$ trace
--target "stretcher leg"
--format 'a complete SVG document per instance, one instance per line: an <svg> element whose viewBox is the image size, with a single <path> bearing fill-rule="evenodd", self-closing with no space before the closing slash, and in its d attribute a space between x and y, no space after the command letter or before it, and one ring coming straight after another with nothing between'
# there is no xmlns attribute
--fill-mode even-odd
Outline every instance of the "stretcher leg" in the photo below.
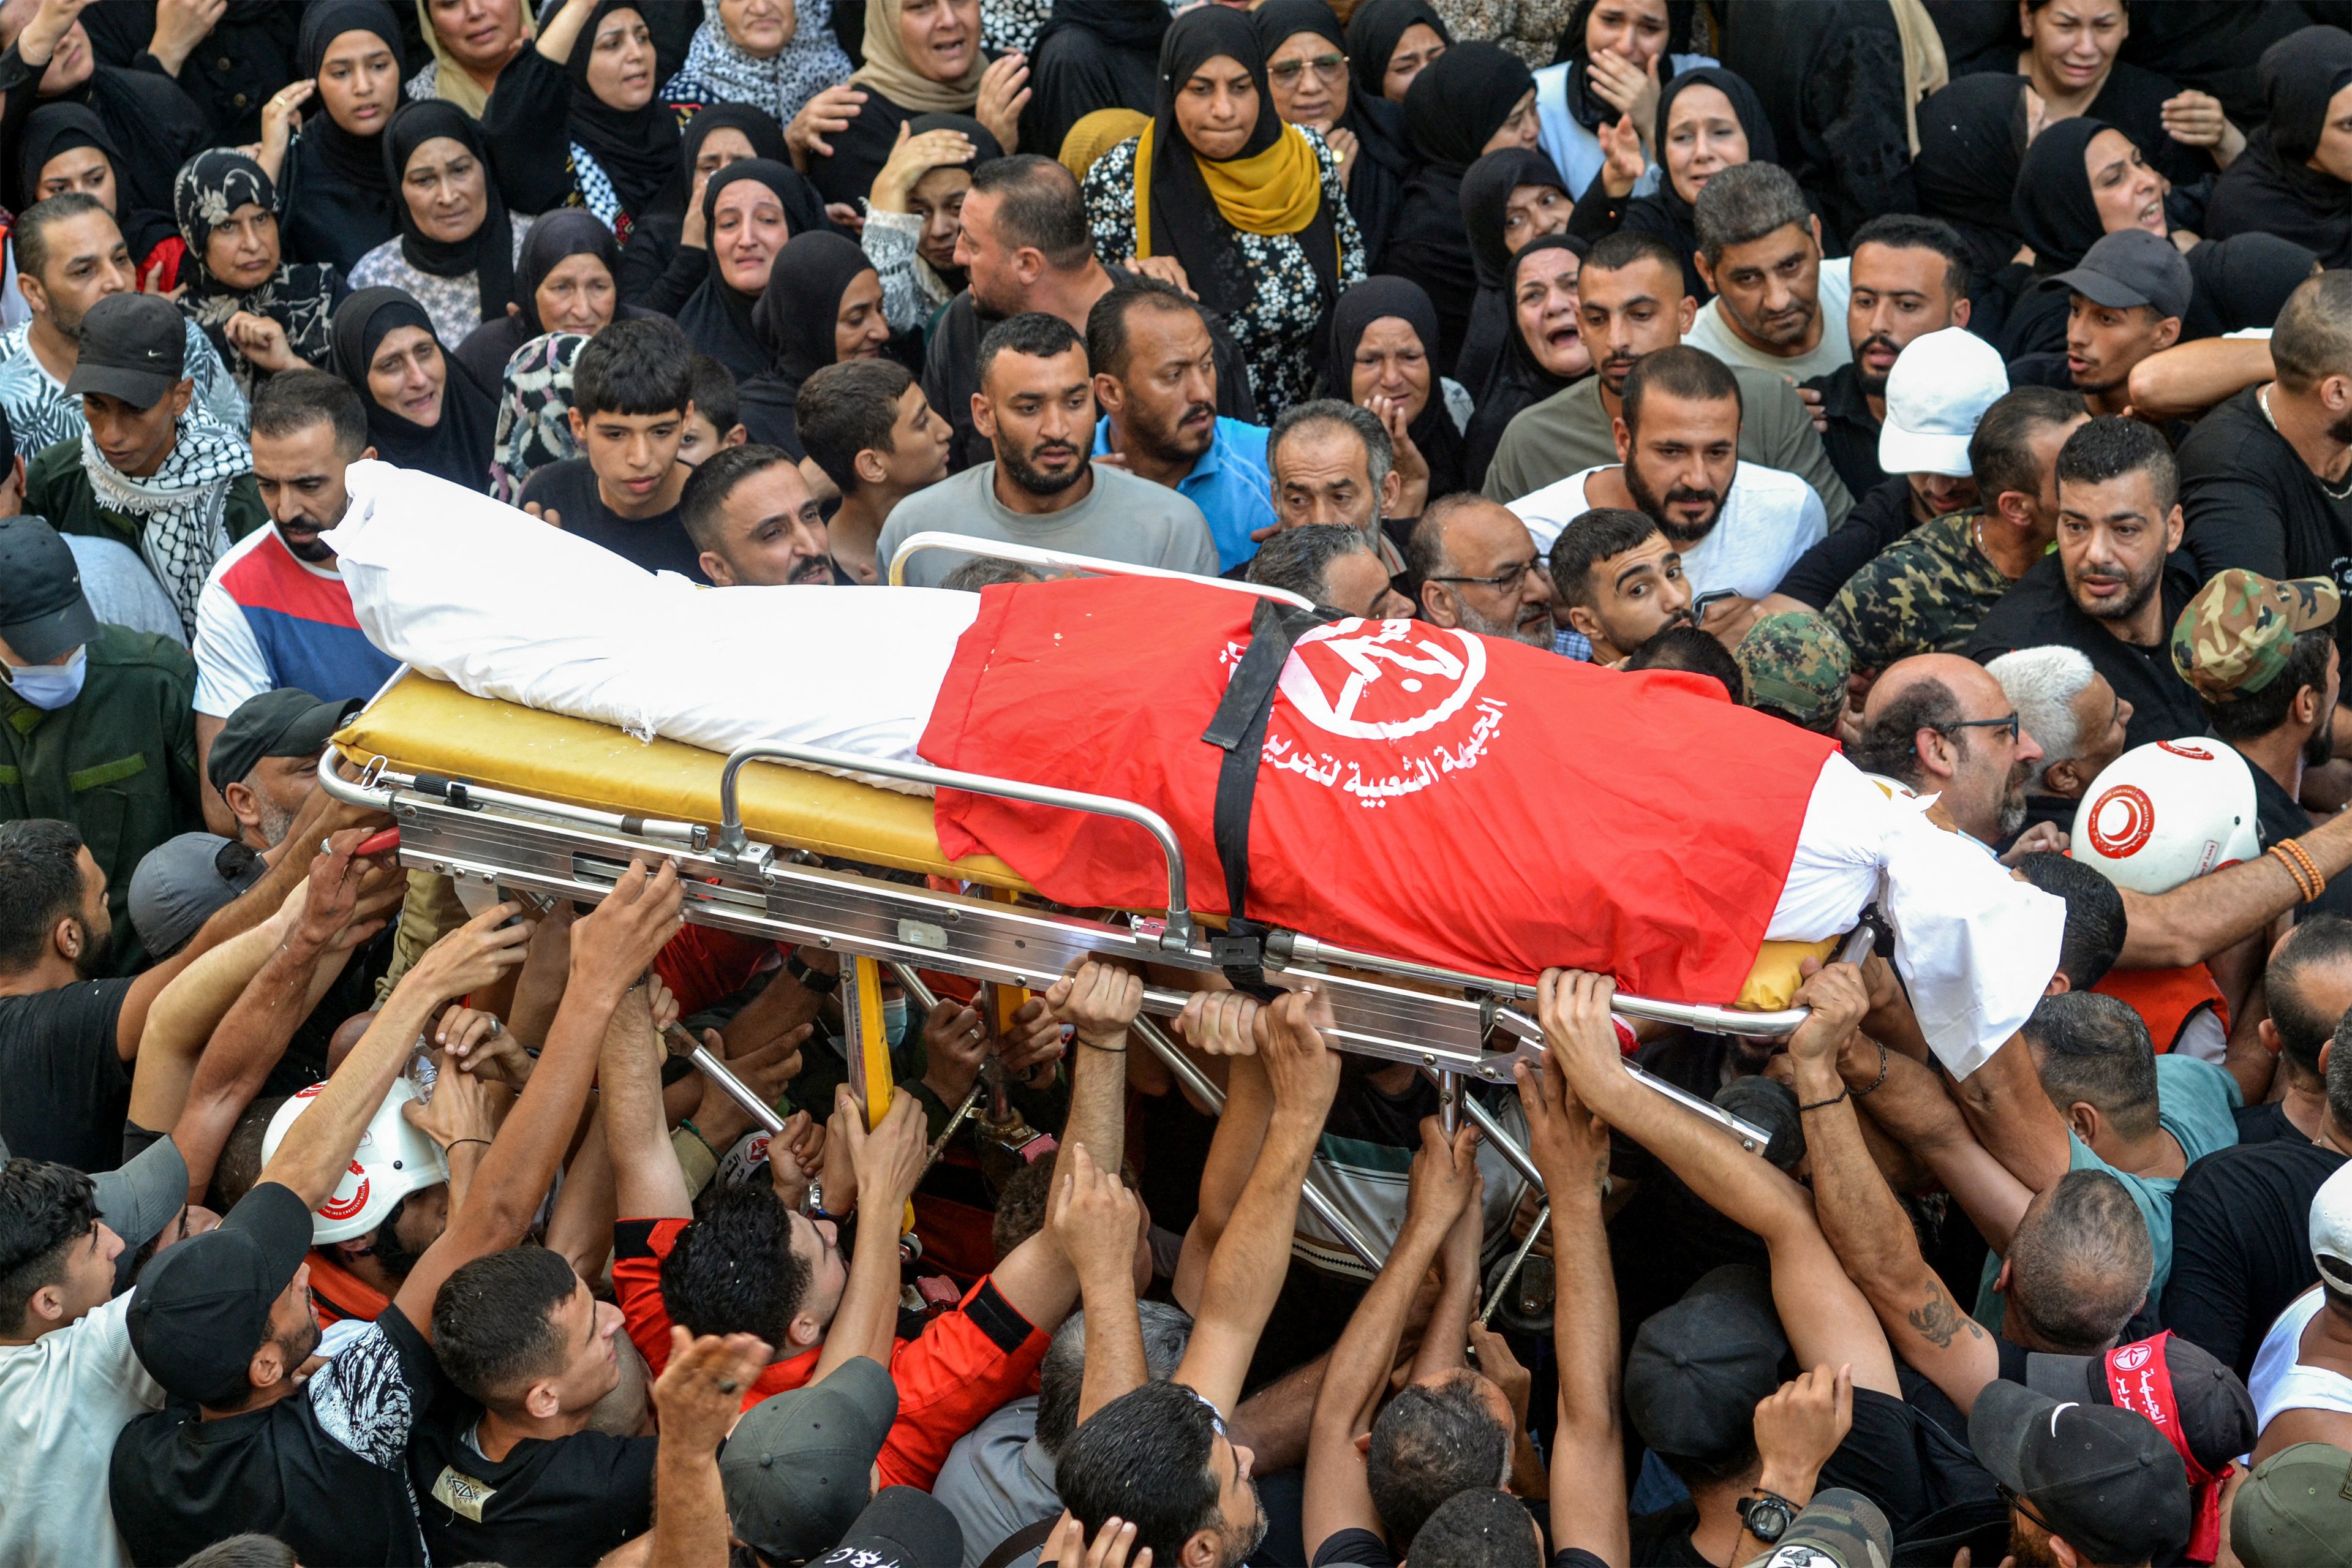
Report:
<svg viewBox="0 0 2352 1568"><path fill-rule="evenodd" d="M1549 1214L1548 1199L1539 1208L1526 1236L1520 1243L1483 1307L1479 1320L1482 1325L1490 1323L1506 1294L1521 1271L1533 1248L1548 1226Z"/></svg>
<svg viewBox="0 0 2352 1568"><path fill-rule="evenodd" d="M1449 1141L1458 1132L1462 1118L1462 1094L1459 1075L1451 1071L1435 1075L1440 1100L1439 1108L1441 1129Z"/></svg>

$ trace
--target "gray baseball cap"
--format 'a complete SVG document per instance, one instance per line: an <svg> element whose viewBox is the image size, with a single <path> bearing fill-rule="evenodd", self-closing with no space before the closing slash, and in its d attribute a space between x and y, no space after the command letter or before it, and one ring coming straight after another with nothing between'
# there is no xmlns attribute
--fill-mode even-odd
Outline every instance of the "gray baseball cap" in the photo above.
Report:
<svg viewBox="0 0 2352 1568"><path fill-rule="evenodd" d="M2135 227L2105 235L2092 246L2075 268L2043 280L2038 287L2048 289L2067 288L2103 306L2117 309L2151 305L2163 317L2181 317L2189 308L2194 286L2186 257L2167 238Z"/></svg>
<svg viewBox="0 0 2352 1568"><path fill-rule="evenodd" d="M49 523L37 516L0 517L0 637L22 661L41 665L96 638L100 626L84 594L78 563L69 546Z"/></svg>
<svg viewBox="0 0 2352 1568"><path fill-rule="evenodd" d="M898 1414L898 1391L887 1372L871 1358L856 1357L831 1372L822 1383L772 1395L744 1412L720 1455L720 1471L730 1521L736 1536L772 1563L812 1561L844 1540L872 1498L871 1471Z"/></svg>
<svg viewBox="0 0 2352 1568"><path fill-rule="evenodd" d="M131 877L128 898L130 918L145 949L161 960L177 952L211 916L260 879L268 868L255 850L237 840L199 831L175 836L142 858Z"/></svg>

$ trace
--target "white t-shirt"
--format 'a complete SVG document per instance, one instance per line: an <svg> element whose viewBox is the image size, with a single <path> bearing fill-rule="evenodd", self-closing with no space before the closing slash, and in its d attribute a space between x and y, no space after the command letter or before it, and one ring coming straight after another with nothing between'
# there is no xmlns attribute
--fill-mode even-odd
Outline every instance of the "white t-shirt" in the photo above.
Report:
<svg viewBox="0 0 2352 1568"><path fill-rule="evenodd" d="M1810 484L1796 475L1740 460L1717 525L1698 544L1681 548L1682 567L1695 595L1727 588L1745 597L1760 598L1771 593L1801 555L1827 534L1826 510ZM1507 504L1526 525L1538 548L1547 553L1567 523L1592 509L1586 498L1586 484L1602 467L1583 469Z"/></svg>
<svg viewBox="0 0 2352 1568"><path fill-rule="evenodd" d="M1819 268L1818 301L1822 329L1820 341L1810 353L1790 359L1760 351L1738 337L1721 315L1721 300L1710 300L1697 313L1692 329L1682 340L1685 345L1702 349L1730 364L1742 364L1784 375L1795 383L1831 373L1852 361L1852 348L1846 324L1851 289L1850 258L1823 259Z"/></svg>
<svg viewBox="0 0 2352 1568"><path fill-rule="evenodd" d="M128 1568L129 1561L108 1505L110 1460L118 1435L133 1417L162 1407L164 1394L131 1351L125 1326L132 1297L126 1291L72 1324L25 1346L0 1346L0 1562L11 1568Z"/></svg>
<svg viewBox="0 0 2352 1568"><path fill-rule="evenodd" d="M2288 1409L2307 1408L2352 1415L2352 1381L2330 1369L2300 1363L2300 1338L2324 1302L2323 1293L2315 1286L2284 1309L2263 1339L2247 1382L2256 1410L2258 1432Z"/></svg>

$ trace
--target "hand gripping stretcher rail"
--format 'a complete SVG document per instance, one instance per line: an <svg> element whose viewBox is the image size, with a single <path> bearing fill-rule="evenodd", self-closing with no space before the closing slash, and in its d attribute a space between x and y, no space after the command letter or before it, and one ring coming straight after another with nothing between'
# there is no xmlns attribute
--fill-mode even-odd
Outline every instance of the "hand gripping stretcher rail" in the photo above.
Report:
<svg viewBox="0 0 2352 1568"><path fill-rule="evenodd" d="M1190 910L1186 861L1174 832L1157 813L1125 800L805 745L747 745L724 758L664 740L646 745L606 726L478 698L404 670L329 746L319 777L335 799L391 814L398 828L400 863L499 892L597 903L635 859L678 862L688 921L737 933L835 952L864 980L887 963L919 1006L930 1001L917 967L1013 988L1043 988L1086 957L1214 976L1223 968ZM1299 931L1275 930L1264 940L1264 973L1277 987L1313 981L1329 998L1339 1048L1417 1067L1438 1085L1448 1132L1466 1115L1536 1191L1543 1184L1525 1149L1465 1086L1510 1084L1516 1057L1539 1062L1543 1040L1526 984L1337 946ZM814 770L862 773L1122 819L1150 833L1167 862L1167 908L1147 913L1077 912L1045 905L1000 863L945 862L929 828L929 802ZM1620 994L1613 1005L1623 1016L1749 1037L1783 1037L1807 1017L1803 1007L1756 1012ZM943 534L912 536L891 564L894 584L915 552L942 547L1066 572L1179 575L1024 546ZM1181 1012L1192 990L1148 984L1137 1032L1197 1100L1221 1110L1223 1093L1153 1021ZM658 774L650 796L708 808L714 772L716 820L614 808L603 786L618 768ZM1761 1152L1767 1132L1628 1063L1636 1079ZM782 1120L709 1051L681 1040L695 1066L772 1134ZM1311 1173L1303 1201L1373 1270L1385 1252L1350 1223ZM867 984L843 984L847 1038L878 1037L878 1000ZM1305 600L1281 590L1214 579L1192 579L1304 607ZM1866 952L1877 933L1866 917L1844 945L1848 956ZM797 765L748 773L763 797L746 814L747 771L777 763ZM867 1058L852 1046L853 1086L865 1094ZM943 890L907 873L961 879L961 890Z"/></svg>

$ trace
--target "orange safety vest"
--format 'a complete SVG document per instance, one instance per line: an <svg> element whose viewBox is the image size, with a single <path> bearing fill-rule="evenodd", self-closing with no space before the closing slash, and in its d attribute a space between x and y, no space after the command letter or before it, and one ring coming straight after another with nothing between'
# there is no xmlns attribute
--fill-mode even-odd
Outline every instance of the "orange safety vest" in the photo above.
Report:
<svg viewBox="0 0 2352 1568"><path fill-rule="evenodd" d="M2138 1013L2147 1027L2157 1054L2168 1053L2199 1011L2210 1006L2226 1036L2231 1025L2226 1000L2205 963L2158 969L2112 969L2092 989L2124 1001Z"/></svg>

